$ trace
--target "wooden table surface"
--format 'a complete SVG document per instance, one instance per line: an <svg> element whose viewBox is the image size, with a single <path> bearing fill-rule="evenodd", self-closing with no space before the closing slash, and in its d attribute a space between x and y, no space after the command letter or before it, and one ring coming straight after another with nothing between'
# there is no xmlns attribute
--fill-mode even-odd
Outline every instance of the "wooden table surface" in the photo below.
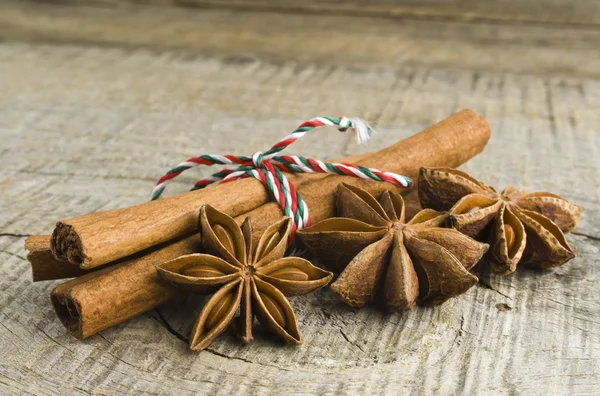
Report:
<svg viewBox="0 0 600 396"><path fill-rule="evenodd" d="M50 4L8 0L0 5L0 394L171 394L175 395L257 393L372 394L376 393L542 395L599 394L600 384L600 9L597 1L431 1L419 6L407 1L341 2L244 0L172 2L63 1ZM331 130L296 143L293 152L320 158L333 158L381 148L467 107L487 117L493 133L487 149L463 168L499 189L512 184L533 190L552 191L586 208L579 228L567 237L579 256L562 267L546 272L520 270L508 277L484 275L477 287L437 308L419 308L404 314L385 314L376 309L351 309L342 305L328 289L292 300L306 342L300 347L285 347L259 330L254 343L244 347L228 332L200 354L189 351L185 340L204 298L169 304L80 342L68 335L51 308L49 293L57 282L32 283L23 243L28 235L50 233L57 220L95 211L129 206L146 200L158 175L189 156L209 152L246 154L263 149L293 129L300 121L318 115L356 115L376 122L378 132L367 148L357 147L352 140ZM171 184L168 193L184 192L202 171Z"/></svg>

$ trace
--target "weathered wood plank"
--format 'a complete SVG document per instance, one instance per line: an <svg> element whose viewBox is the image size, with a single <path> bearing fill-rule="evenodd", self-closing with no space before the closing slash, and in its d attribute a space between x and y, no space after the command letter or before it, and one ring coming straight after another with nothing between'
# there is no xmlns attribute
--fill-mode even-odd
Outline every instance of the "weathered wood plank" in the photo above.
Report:
<svg viewBox="0 0 600 396"><path fill-rule="evenodd" d="M432 68L445 68L492 72L600 77L600 30L596 27L553 26L501 23L444 21L410 19L399 21L391 19L339 16L326 14L313 16L259 12L247 13L232 11L146 6L104 8L96 6L43 5L9 1L0 3L0 37L5 41L14 41L144 47L159 51L163 49L186 50L194 53L214 53L231 55L230 61L252 63L253 56L280 62L292 60L322 65L389 66L397 65Z"/></svg>
<svg viewBox="0 0 600 396"><path fill-rule="evenodd" d="M0 47L0 154L3 165L0 175L0 305L1 393L66 394L191 394L272 393L376 393L507 394L594 394L600 379L600 309L599 305L600 241L599 81L585 78L525 75L400 65L349 67L341 65L231 58L178 52L3 43ZM32 284L23 251L24 234L48 233L57 219L91 211L129 205L146 199L156 177L171 165L192 154L207 152L245 153L264 148L305 118L320 114L356 114L377 122L379 132L365 150L374 150L418 130L462 108L472 108L489 118L493 133L488 149L464 168L499 188L509 184L553 191L587 207L578 234L568 238L580 256L563 267L542 274L525 270L508 277L484 276L482 284L437 309L419 308L403 315L386 315L375 309L356 310L345 307L327 290L292 300L306 343L301 347L288 349L258 330L255 343L243 347L229 332L200 354L189 352L184 341L203 298L189 298L181 304L174 303L80 342L69 336L53 313L48 295L55 282ZM334 131L324 131L320 138L306 138L293 147L293 151L327 159L360 151ZM181 191L195 179L190 176L169 191ZM497 309L498 303L510 305L510 312Z"/></svg>
<svg viewBox="0 0 600 396"><path fill-rule="evenodd" d="M538 23L569 24L581 25L586 24L600 25L600 4L593 0L556 0L551 2L540 0L429 0L425 2L416 2L412 0L379 0L371 1L349 0L306 0L301 2L294 0L128 0L133 3L156 4L166 6L210 7L224 9L272 11L295 13L335 14L405 18L442 18L468 20L483 20ZM69 0L74 4L112 6L122 6L124 2L117 0Z"/></svg>

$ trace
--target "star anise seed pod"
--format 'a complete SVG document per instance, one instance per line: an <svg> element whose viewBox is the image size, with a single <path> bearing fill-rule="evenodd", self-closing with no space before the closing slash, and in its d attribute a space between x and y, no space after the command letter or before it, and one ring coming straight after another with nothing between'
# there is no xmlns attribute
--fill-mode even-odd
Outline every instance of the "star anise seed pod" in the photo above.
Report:
<svg viewBox="0 0 600 396"><path fill-rule="evenodd" d="M465 292L479 280L467 271L474 266L488 249L487 244L477 242L455 230L440 228L446 216L433 210L422 210L408 223L404 222L405 213L404 202L400 195L389 191L384 192L378 201L366 191L343 183L338 189L337 200L338 218L328 219L298 232L299 239L309 251L330 267L342 272L330 288L349 305L359 307L369 302L382 302L388 309L399 312L413 308L418 298L425 304L436 305Z"/></svg>
<svg viewBox="0 0 600 396"><path fill-rule="evenodd" d="M202 294L214 294L204 306L193 328L190 340L190 349L203 350L230 324L239 308L240 312L237 322L241 338L247 343L252 340L252 323L255 314L261 324L290 344L300 344L302 340L295 315L286 296L306 294L327 285L332 277L332 273L316 267L306 260L298 257L284 257L291 225L290 218L285 218L269 227L261 237L256 247L252 246L252 230L250 218L246 218L241 228L232 218L209 206L203 206L200 213L200 227L205 254L191 254L180 257L158 266L159 273L165 280L179 287Z"/></svg>
<svg viewBox="0 0 600 396"><path fill-rule="evenodd" d="M576 227L583 209L554 194L543 192L530 193L526 190L519 190L512 186L507 188L501 193L463 172L449 168L421 168L419 182L419 199L423 207L450 211L449 222L457 230L476 239L490 241L492 258L491 269L498 274L511 274L520 262L536 268L546 269L563 264L575 256L564 235Z"/></svg>

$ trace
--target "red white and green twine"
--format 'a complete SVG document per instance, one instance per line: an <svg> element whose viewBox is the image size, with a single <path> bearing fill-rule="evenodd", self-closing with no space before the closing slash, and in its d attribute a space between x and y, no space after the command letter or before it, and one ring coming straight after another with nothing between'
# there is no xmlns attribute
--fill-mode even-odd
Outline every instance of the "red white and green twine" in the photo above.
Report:
<svg viewBox="0 0 600 396"><path fill-rule="evenodd" d="M389 172L383 172L375 169L347 163L328 163L308 158L296 156L278 156L277 154L310 131L320 126L336 126L341 133L350 130L354 131L359 144L366 142L373 133L373 129L362 119L343 117L338 118L325 116L314 118L303 123L290 134L278 142L265 152L256 152L251 157L245 156L224 155L212 154L193 157L171 169L159 180L151 195L151 201L159 198L169 182L186 170L201 165L239 165L234 169L225 169L195 183L193 190L201 189L215 183L224 183L248 177L253 177L261 181L269 190L280 206L284 214L292 219L292 230L289 243L293 241L296 230L308 227L310 223L308 207L294 187L282 172L301 173L329 173L387 182L397 186L407 188L412 186L412 180L408 177Z"/></svg>

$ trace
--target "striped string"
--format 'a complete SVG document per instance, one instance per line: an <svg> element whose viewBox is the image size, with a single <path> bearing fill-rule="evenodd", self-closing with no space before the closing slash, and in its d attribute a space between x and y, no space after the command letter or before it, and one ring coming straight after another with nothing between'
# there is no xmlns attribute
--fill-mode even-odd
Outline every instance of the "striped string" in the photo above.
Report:
<svg viewBox="0 0 600 396"><path fill-rule="evenodd" d="M248 177L254 177L266 186L283 211L284 215L292 218L292 230L289 243L293 242L296 230L310 226L310 219L307 205L283 172L300 173L328 173L355 177L390 183L400 187L408 188L412 186L412 180L405 176L347 163L328 163L300 156L278 156L277 154L315 128L325 126L335 126L340 132L353 131L359 144L366 142L374 131L363 119L352 117L325 117L314 118L303 123L292 132L263 153L258 151L251 156L242 156L211 154L193 157L171 169L159 179L151 195L151 200L159 199L168 183L188 169L201 165L238 165L236 169L224 169L196 182L192 190L202 189L214 183L224 183Z"/></svg>

